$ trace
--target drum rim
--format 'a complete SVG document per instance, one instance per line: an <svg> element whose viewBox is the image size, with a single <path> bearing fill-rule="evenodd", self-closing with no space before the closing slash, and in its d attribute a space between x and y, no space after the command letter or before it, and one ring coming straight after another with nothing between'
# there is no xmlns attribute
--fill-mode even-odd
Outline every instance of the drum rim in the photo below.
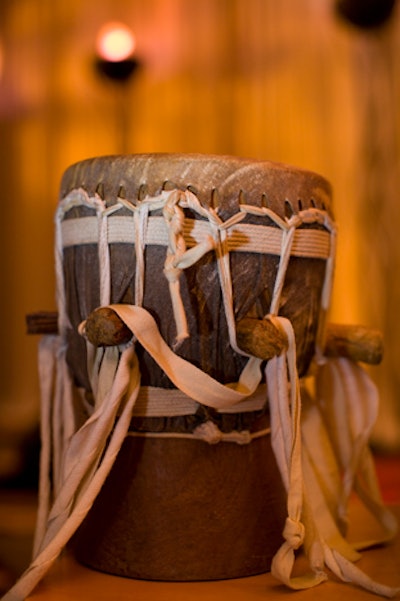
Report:
<svg viewBox="0 0 400 601"><path fill-rule="evenodd" d="M229 155L194 153L141 153L125 155L106 155L83 159L69 166L63 174L60 189L60 200L76 188L83 188L92 194L101 189L99 193L107 203L113 203L122 190L127 201L134 201L139 197L141 189L146 188L150 196L156 196L166 185L180 189L194 188L201 202L212 206L215 190L218 194L222 206L232 213L240 202L257 205L269 203L270 208L282 217L287 213L288 207L293 214L305 208L314 208L325 210L332 218L333 214L332 199L332 186L324 176L310 170L280 162L261 159L252 159Z"/></svg>

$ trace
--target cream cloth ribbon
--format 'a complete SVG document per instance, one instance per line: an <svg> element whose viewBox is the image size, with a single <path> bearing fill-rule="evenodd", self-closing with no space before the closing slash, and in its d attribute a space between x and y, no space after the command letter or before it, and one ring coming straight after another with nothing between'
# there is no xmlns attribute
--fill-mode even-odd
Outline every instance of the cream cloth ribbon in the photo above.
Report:
<svg viewBox="0 0 400 601"><path fill-rule="evenodd" d="M80 428L67 439L63 436L65 446L59 463L55 498L50 510L50 487L45 475L41 482L41 506L33 561L14 586L2 597L2 601L23 601L48 571L64 547L85 518L109 473L128 430L140 385L140 375L134 347L131 343L123 350L115 372L116 357L114 348L107 349L97 381L97 399L95 411ZM261 378L260 361L254 358L250 358L238 383L224 386L174 353L163 340L151 315L143 308L131 305L110 305L132 330L136 338L160 365L178 387L192 398L216 408L229 407L245 399L256 390ZM42 372L43 415L46 420L43 425L44 449L42 464L43 474L48 474L51 442L49 435L51 421L52 387L53 377L50 367ZM58 370L63 380L62 385L57 387L61 397L54 406L60 406L60 401L71 400L72 382L65 368L65 349L61 346L56 350ZM45 357L54 350L54 340L45 337L41 351Z"/></svg>
<svg viewBox="0 0 400 601"><path fill-rule="evenodd" d="M340 493L337 497L337 516L345 531L348 525L348 502L353 489L382 526L382 536L377 540L360 541L354 545L359 549L366 548L392 539L397 531L397 523L392 513L384 506L373 464L373 458L368 446L368 442L377 416L379 400L376 387L365 371L357 364L345 358L338 358L323 361L318 370L316 382L316 398L320 414L338 463L339 470L343 473Z"/></svg>
<svg viewBox="0 0 400 601"><path fill-rule="evenodd" d="M266 372L271 420L272 444L284 485L287 491L287 517L283 535L285 540L273 559L271 573L289 587L296 590L306 589L327 580L324 564L340 579L360 586L378 595L390 598L396 596L400 590L375 582L353 564L360 556L356 550L391 540L397 532L397 524L393 515L385 508L380 495L370 452L367 443L377 410L377 391L365 371L357 364L347 359L324 360L317 375L316 400L303 392L306 407L300 420L300 388L295 367L295 343L291 323L280 318L280 324L285 330L289 343L287 354L271 359L266 366ZM343 524L347 511L350 492L354 489L382 527L382 537L350 545L344 538L345 529L341 532L338 524ZM292 577L296 550L303 544L312 572ZM344 420L351 422L342 429ZM345 473L342 481L341 468Z"/></svg>
<svg viewBox="0 0 400 601"><path fill-rule="evenodd" d="M352 564L358 555L342 536L331 513L325 492L318 479L318 470L301 450L301 398L296 366L296 354L293 330L289 321L280 317L273 317L286 332L289 342L288 352L267 362L266 373L271 415L272 444L287 492L288 516L283 534L285 540L273 560L272 573L291 588L300 589L316 585L327 578L323 570L324 563L341 579L356 583L377 594L391 597L399 591L373 582ZM87 514L110 470L127 433L140 384L139 368L133 345L129 344L118 359L114 348L108 349L101 364L97 382L99 399L94 412L69 438L64 436L57 490L53 504L49 512L42 508L35 547L36 553L30 566L10 591L3 597L2 601L22 601L33 589L49 569ZM254 392L261 378L260 359L249 359L237 384L222 385L174 353L163 340L151 315L141 307L129 305L110 305L133 332L135 337L153 357L176 385L192 398L216 408L233 406ZM313 572L293 578L291 574L295 558L295 552L303 543ZM49 408L52 394L52 373L43 373L42 391L44 400L44 415L51 420ZM69 377L65 369L65 349L61 344L57 350L57 360L62 380ZM65 401L71 401L71 380L56 388ZM48 507L49 488L47 482L41 482L46 497L43 506ZM54 352L54 340L49 339L49 347L41 350L46 353ZM386 515L378 499L374 498L372 505ZM349 375L342 375L339 381L349 382ZM45 442L45 454L49 457L49 442ZM318 461L317 453L313 449L312 457ZM309 448L312 440L305 435ZM367 498L371 492L367 485ZM359 386L354 392L361 393Z"/></svg>
<svg viewBox="0 0 400 601"><path fill-rule="evenodd" d="M49 468L43 455L42 464L43 474L40 484L39 518L35 546L35 555L30 565L13 587L2 597L2 601L21 601L25 599L47 572L84 519L98 494L113 464L128 430L135 400L139 389L140 381L138 365L133 347L131 345L123 351L114 382L103 402L80 428L66 441L56 493L51 507L46 516L46 510L50 505L50 491L46 478ZM52 400L51 382L44 380L41 384L45 417L49 417ZM50 426L48 420L44 425L44 451L49 460ZM58 367L61 373L65 375L65 351L61 348L58 353ZM62 390L71 389L72 385L69 375L67 381L64 380ZM45 338L44 347L51 340ZM51 378L51 373L42 376ZM48 349L42 348L45 354ZM62 400L68 401L65 395Z"/></svg>

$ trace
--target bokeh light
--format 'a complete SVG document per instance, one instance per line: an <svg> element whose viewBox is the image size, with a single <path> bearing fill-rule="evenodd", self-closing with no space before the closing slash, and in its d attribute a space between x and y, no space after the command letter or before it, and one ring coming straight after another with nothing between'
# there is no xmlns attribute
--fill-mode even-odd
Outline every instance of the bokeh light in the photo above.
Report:
<svg viewBox="0 0 400 601"><path fill-rule="evenodd" d="M98 34L96 42L96 50L99 57L107 61L116 62L127 60L132 57L135 49L135 39L133 34L127 26L118 22L109 22L102 27Z"/></svg>

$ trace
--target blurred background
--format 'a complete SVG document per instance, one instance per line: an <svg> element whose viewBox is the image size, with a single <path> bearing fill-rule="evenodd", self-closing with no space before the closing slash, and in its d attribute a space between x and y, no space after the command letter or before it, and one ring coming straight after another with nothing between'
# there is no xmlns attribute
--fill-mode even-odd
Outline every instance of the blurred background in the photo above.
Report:
<svg viewBox="0 0 400 601"><path fill-rule="evenodd" d="M53 220L61 174L72 163L95 155L144 152L186 152L219 153L284 162L319 172L333 184L336 220L339 226L339 242L332 319L344 323L361 323L382 329L385 339L384 363L370 370L381 391L381 407L373 441L376 450L386 453L400 452L400 329L399 320L400 288L400 204L399 200L400 82L400 13L395 0L0 0L0 246L0 318L0 481L6 486L36 486L39 412L37 366L37 336L26 336L25 315L40 310L55 310L53 246ZM99 52L96 41L103 25L117 20L132 30L136 43L130 54L139 65L121 81L102 75L96 65Z"/></svg>

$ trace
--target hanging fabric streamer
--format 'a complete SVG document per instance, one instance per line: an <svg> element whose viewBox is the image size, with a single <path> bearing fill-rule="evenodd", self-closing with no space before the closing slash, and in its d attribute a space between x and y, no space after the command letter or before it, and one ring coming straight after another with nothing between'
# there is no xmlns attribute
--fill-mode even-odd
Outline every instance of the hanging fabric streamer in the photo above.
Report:
<svg viewBox="0 0 400 601"><path fill-rule="evenodd" d="M82 188L75 188L63 197L57 212L56 262L60 336L44 338L40 347L40 374L42 394L42 445L39 511L32 564L1 601L22 601L41 580L73 536L87 520L125 444L136 437L216 445L248 447L269 436L286 496L283 543L275 549L271 567L272 574L292 589L307 589L327 580L326 566L339 578L386 597L393 597L399 590L376 583L354 565L361 549L393 539L397 526L391 513L383 505L367 443L377 411L378 394L366 372L351 358L328 358L323 355L325 318L332 284L336 229L325 205L314 200L288 218L264 204L249 204L240 197L239 210L225 218L212 206L206 206L191 189L166 190L132 203L120 197L110 206L97 195L90 195ZM217 267L205 276L217 281L226 342L225 363L236 361L240 368L235 381L222 381L183 356L191 344L193 322L185 274L199 265L204 272L211 265L210 256ZM79 323L71 308L72 296L66 293L71 278L65 265L71 257L79 263L79 249L97 256L95 276L98 304L117 317L121 326L131 333L131 339L111 346L96 346L80 337L74 348L84 345L88 384L76 384L85 377L71 368L77 360L68 345L73 331L85 336L91 316L86 310L87 322ZM268 257L266 273L274 272L266 310L256 322L270 324L285 343L266 362L259 356L239 342L233 257ZM290 267L294 260L304 260L323 268L318 290L320 305L314 345L314 394L309 393L300 377L302 356L297 347L297 319L280 314L289 301L287 287L296 277ZM349 499L354 491L382 527L381 537L351 544L346 540ZM161 281L155 278L158 286L167 286L172 320L164 325L148 307L148 254L155 247ZM122 272L120 285L127 290L134 281L132 300L116 303L112 269L124 248L132 248L133 271ZM166 421L185 418L194 421L190 431L131 429L135 419L150 420L162 416ZM305 574L293 576L296 551L303 547L311 570ZM169 388L145 383L147 365L155 366L162 381L169 381ZM264 418L267 409L271 423L254 429L244 425L250 414ZM240 426L225 428L224 420L233 420ZM164 332L175 333L168 344Z"/></svg>

